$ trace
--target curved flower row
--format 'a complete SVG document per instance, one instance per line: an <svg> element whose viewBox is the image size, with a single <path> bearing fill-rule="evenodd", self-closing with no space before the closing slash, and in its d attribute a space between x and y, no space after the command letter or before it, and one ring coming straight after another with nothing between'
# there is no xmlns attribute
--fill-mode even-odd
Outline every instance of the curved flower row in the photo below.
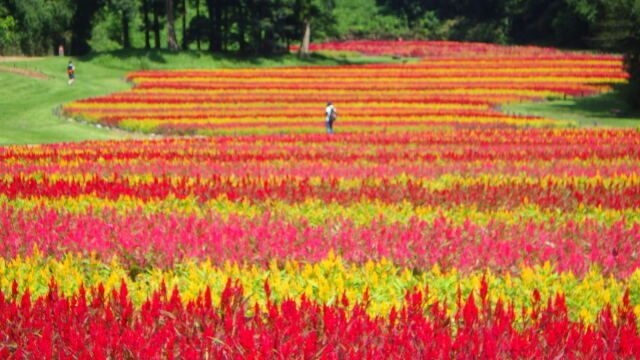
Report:
<svg viewBox="0 0 640 360"><path fill-rule="evenodd" d="M132 72L128 77L136 86L132 90L97 98L86 99L65 105L63 110L68 116L134 131L205 135L235 132L243 133L308 132L323 131L323 104L330 99L338 106L340 115L339 126L343 132L423 130L432 127L449 127L556 126L564 124L550 119L501 114L495 107L506 102L540 99L551 96L580 96L607 91L611 84L626 81L627 74L623 71L620 56L565 53L543 48L521 52L505 47L461 43L454 46L461 53L476 53L474 60L462 60L456 55L445 57L425 52L423 61L400 64L316 67L312 68L296 67L265 69L235 69ZM424 42L423 46L428 49L449 48L455 43Z"/></svg>
<svg viewBox="0 0 640 360"><path fill-rule="evenodd" d="M447 41L404 41L398 38L398 41L359 40L316 43L310 45L310 51L324 51L355 52L370 55L386 55L420 57L438 57L462 59L471 58L475 61L479 56L499 59L510 56L537 58L543 58L551 56L561 56L566 54L555 48L545 48L533 46L503 46L486 43L466 43ZM298 51L298 45L291 45L291 51ZM585 59L589 55L583 55ZM576 55L579 59L581 55Z"/></svg>

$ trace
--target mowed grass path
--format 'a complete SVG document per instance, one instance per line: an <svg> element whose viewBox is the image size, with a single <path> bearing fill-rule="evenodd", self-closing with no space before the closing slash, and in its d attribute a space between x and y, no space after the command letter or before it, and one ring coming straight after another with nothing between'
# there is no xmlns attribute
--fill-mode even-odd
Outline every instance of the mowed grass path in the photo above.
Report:
<svg viewBox="0 0 640 360"><path fill-rule="evenodd" d="M172 53L161 51L133 51L123 52L117 51L72 59L76 67L76 83L70 86L67 83L66 67L69 57L48 57L36 59L22 59L10 58L0 61L0 145L17 144L31 144L91 140L118 139L144 136L123 131L103 128L62 119L55 114L56 108L63 104L78 99L101 95L127 89L131 86L123 80L127 72L136 70L147 69L214 68L331 65L350 63L367 63L401 61L390 57L367 57L349 54L327 55L316 55L304 60L299 60L295 55L291 55L269 58L242 58L197 52Z"/></svg>
<svg viewBox="0 0 640 360"><path fill-rule="evenodd" d="M8 59L0 62L0 145L15 144L31 144L89 140L118 139L144 136L118 130L99 128L92 125L68 121L55 115L56 108L65 103L78 99L106 94L127 89L131 86L123 80L127 72L143 69L231 68L236 67L265 67L303 65L327 65L401 61L405 60L388 57L367 57L349 54L319 54L302 61L293 55L270 58L242 58L197 52L172 53L164 51L118 51L98 54L74 60L77 70L77 82L71 86L67 85L66 67L69 57L49 57L37 59ZM616 92L591 98L520 104L510 104L502 107L506 112L537 115L565 120L576 120L582 126L640 126L640 115L627 109ZM624 118L611 112L622 111Z"/></svg>
<svg viewBox="0 0 640 360"><path fill-rule="evenodd" d="M99 95L125 89L129 86L122 80L124 71L115 71L89 63L78 61L78 82L71 86L67 86L66 67L68 59L62 58L44 58L36 60L0 63L3 68L18 68L39 74L44 74L46 78L33 77L15 72L0 71L0 144L22 144L73 141L88 139L112 139L124 136L122 132L112 131L66 121L54 115L55 108L64 103L80 98Z"/></svg>

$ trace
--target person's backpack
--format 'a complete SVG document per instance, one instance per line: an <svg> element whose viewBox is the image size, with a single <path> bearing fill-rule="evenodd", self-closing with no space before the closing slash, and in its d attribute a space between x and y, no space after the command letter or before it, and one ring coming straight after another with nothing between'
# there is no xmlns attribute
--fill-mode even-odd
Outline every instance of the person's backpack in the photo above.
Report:
<svg viewBox="0 0 640 360"><path fill-rule="evenodd" d="M335 109L332 109L330 114L329 117L330 121L333 122L337 119L337 111L336 113Z"/></svg>

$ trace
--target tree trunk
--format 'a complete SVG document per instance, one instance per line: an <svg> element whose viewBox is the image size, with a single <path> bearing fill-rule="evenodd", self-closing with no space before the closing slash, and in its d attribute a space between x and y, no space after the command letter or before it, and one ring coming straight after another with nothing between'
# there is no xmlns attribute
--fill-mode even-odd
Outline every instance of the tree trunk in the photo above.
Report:
<svg viewBox="0 0 640 360"><path fill-rule="evenodd" d="M219 0L207 0L207 6L209 13L209 18L211 26L209 34L210 46L210 51L214 52L218 52L222 50L221 37L221 30L222 26L221 21L221 4Z"/></svg>
<svg viewBox="0 0 640 360"><path fill-rule="evenodd" d="M196 0L195 6L196 8L196 18L200 19L200 0ZM197 48L199 52L201 49L200 34L198 34L197 39Z"/></svg>
<svg viewBox="0 0 640 360"><path fill-rule="evenodd" d="M299 49L299 54L298 54L300 58L305 58L309 56L309 47L310 43L311 27L310 22L309 20L305 20L305 28L301 46Z"/></svg>
<svg viewBox="0 0 640 360"><path fill-rule="evenodd" d="M231 24L233 22L231 9L227 7L221 14L221 34L220 38L221 44L221 51L227 51L229 43L229 36Z"/></svg>
<svg viewBox="0 0 640 360"><path fill-rule="evenodd" d="M187 50L188 45L187 44L186 27L187 11L187 7L186 0L182 0L183 13L182 16L182 48L183 50Z"/></svg>
<svg viewBox="0 0 640 360"><path fill-rule="evenodd" d="M70 47L66 53L68 55L72 55L76 56L80 55L84 55L90 52L91 48L89 44L89 40L91 37L92 22L95 14L99 9L100 5L97 0L85 0L83 1L78 1L77 6L72 19L71 28L72 34Z"/></svg>
<svg viewBox="0 0 640 360"><path fill-rule="evenodd" d="M129 17L126 11L122 11L122 27L123 31L122 38L122 43L123 49L128 49L131 47L130 36L130 28L129 23L130 25Z"/></svg>
<svg viewBox="0 0 640 360"><path fill-rule="evenodd" d="M174 11L173 0L166 0L166 4L167 24L168 47L170 51L175 51L179 50L179 48L176 37L174 19Z"/></svg>
<svg viewBox="0 0 640 360"><path fill-rule="evenodd" d="M155 46L156 50L161 48L160 37L160 33L159 16L158 12L159 10L157 4L154 4L153 10L154 20L154 36Z"/></svg>
<svg viewBox="0 0 640 360"><path fill-rule="evenodd" d="M216 51L222 51L222 30L223 26L222 21L222 8L220 0L215 0L216 6L214 25L214 43Z"/></svg>
<svg viewBox="0 0 640 360"><path fill-rule="evenodd" d="M247 23L247 15L244 10L242 6L237 6L236 11L237 9L238 28L238 32L237 36L239 48L241 53L247 52L247 43L246 39Z"/></svg>
<svg viewBox="0 0 640 360"><path fill-rule="evenodd" d="M150 34L149 13L149 0L143 0L143 15L145 34L145 49L149 49L151 48L150 43Z"/></svg>

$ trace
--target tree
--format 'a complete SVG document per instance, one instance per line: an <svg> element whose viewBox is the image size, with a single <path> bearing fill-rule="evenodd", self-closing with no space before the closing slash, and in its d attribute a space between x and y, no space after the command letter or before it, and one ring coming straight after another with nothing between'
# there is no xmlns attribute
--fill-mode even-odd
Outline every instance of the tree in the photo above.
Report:
<svg viewBox="0 0 640 360"><path fill-rule="evenodd" d="M294 5L294 12L296 20L297 20L302 31L301 41L301 45L298 52L299 57L307 57L309 54L309 45L311 37L312 24L317 25L319 29L330 30L334 22L332 14L335 5L332 0L295 0Z"/></svg>
<svg viewBox="0 0 640 360"><path fill-rule="evenodd" d="M428 2L412 0L379 0L379 3L389 12L393 13L398 17L404 20L408 28L412 28L419 24L419 22L427 13L429 9L427 8Z"/></svg>
<svg viewBox="0 0 640 360"><path fill-rule="evenodd" d="M82 1L78 1L76 7L72 20L71 29L72 33L71 48L71 54L76 55L83 55L88 53L91 49L89 42L91 36L92 22L95 15L103 5L103 0L84 0Z"/></svg>
<svg viewBox="0 0 640 360"><path fill-rule="evenodd" d="M182 41L181 46L183 50L187 50L188 49L187 28L186 24L187 20L187 1L185 0L181 0L180 5L181 12L182 14L181 19L182 17Z"/></svg>
<svg viewBox="0 0 640 360"><path fill-rule="evenodd" d="M19 50L18 41L17 24L15 20L9 13L7 9L0 3L0 55L5 55L13 53L17 53Z"/></svg>
<svg viewBox="0 0 640 360"><path fill-rule="evenodd" d="M624 53L624 64L629 76L628 100L633 107L640 108L640 1L636 0L602 0L603 14L598 26L599 32L595 39L598 45L607 50Z"/></svg>
<svg viewBox="0 0 640 360"><path fill-rule="evenodd" d="M156 49L161 49L160 32L160 18L163 14L163 10L167 8L164 4L164 0L149 0L151 3L153 15L153 22L154 44Z"/></svg>
<svg viewBox="0 0 640 360"><path fill-rule="evenodd" d="M534 43L552 46L575 47L585 47L590 34L595 1L587 0L511 0L506 9L509 17L509 38L517 43L529 44Z"/></svg>
<svg viewBox="0 0 640 360"><path fill-rule="evenodd" d="M142 9L143 19L143 26L142 30L144 31L145 37L145 49L149 49L151 48L150 41L150 34L151 28L149 16L149 13L151 10L150 0L142 0L141 11Z"/></svg>
<svg viewBox="0 0 640 360"><path fill-rule="evenodd" d="M209 40L210 26L210 22L208 18L201 15L197 15L190 20L187 33L187 40L188 44L193 43L191 42L196 41L198 50L201 50L201 42Z"/></svg>
<svg viewBox="0 0 640 360"><path fill-rule="evenodd" d="M226 11L228 11L227 1L223 0L206 0L206 4L208 11L211 30L209 32L209 49L213 52L219 52L223 50L222 32L224 27L223 20L223 16ZM245 0L238 0L236 6L238 8L243 9ZM237 31L240 32L244 30L241 24ZM228 25L227 28L231 28Z"/></svg>
<svg viewBox="0 0 640 360"><path fill-rule="evenodd" d="M174 18L175 11L174 4L174 0L166 0L167 27L167 36L168 46L169 50L174 51L178 51L179 47L176 36Z"/></svg>
<svg viewBox="0 0 640 360"><path fill-rule="evenodd" d="M75 8L74 3L68 0L3 0L0 4L6 14L2 20L3 26L9 30L14 29L11 34L4 35L0 37L8 37L19 44L20 52L29 55L42 55L54 52L58 45L68 39L68 31Z"/></svg>
<svg viewBox="0 0 640 360"><path fill-rule="evenodd" d="M131 48L130 24L135 18L137 11L136 0L111 0L112 11L116 12L120 15L121 21L121 44L124 49L128 49Z"/></svg>
<svg viewBox="0 0 640 360"><path fill-rule="evenodd" d="M197 49L201 51L201 40L208 38L208 34L209 30L208 27L209 19L201 15L200 10L200 0L190 0L196 12L196 16L191 19L189 24L188 37L189 41L195 40L197 44Z"/></svg>

